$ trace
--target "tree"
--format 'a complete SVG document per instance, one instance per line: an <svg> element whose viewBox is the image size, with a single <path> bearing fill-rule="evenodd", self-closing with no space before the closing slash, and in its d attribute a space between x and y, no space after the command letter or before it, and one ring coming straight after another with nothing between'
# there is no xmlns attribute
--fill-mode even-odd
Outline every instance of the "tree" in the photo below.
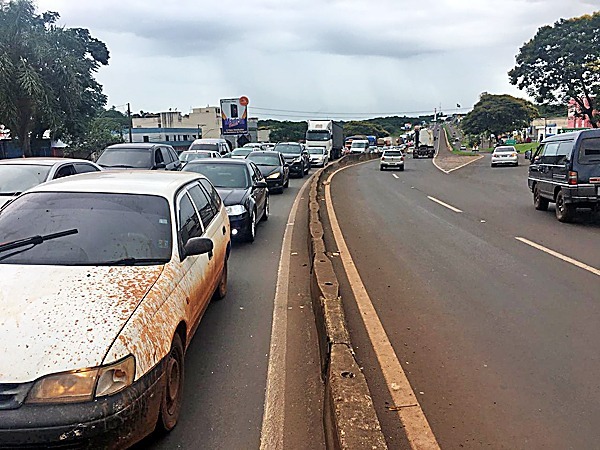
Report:
<svg viewBox="0 0 600 450"><path fill-rule="evenodd" d="M268 120L263 120L259 121L259 129L267 129L271 130L270 136L270 140L274 142L279 142L288 141L297 142L305 139L307 128L307 122L279 121L270 119Z"/></svg>
<svg viewBox="0 0 600 450"><path fill-rule="evenodd" d="M467 134L477 135L480 134L493 134L497 137L500 135L527 127L530 123L532 119L538 116L538 112L534 105L526 100L517 98L509 95L496 95L483 93L471 112L466 115L461 122L461 128Z"/></svg>
<svg viewBox="0 0 600 450"><path fill-rule="evenodd" d="M509 73L510 83L524 90L539 103L561 103L565 105L574 100L577 106L576 115L589 118L593 127L598 127L600 118L594 110L597 97L600 93L600 33L600 12L571 19L561 19L552 26L541 27L532 39L521 47L516 59L516 65Z"/></svg>
<svg viewBox="0 0 600 450"><path fill-rule="evenodd" d="M357 135L373 135L379 137L386 137L390 134L380 125L374 122L368 121L352 121L344 124L344 132L346 136Z"/></svg>
<svg viewBox="0 0 600 450"><path fill-rule="evenodd" d="M65 152L74 156L81 157L89 159L94 153L99 152L110 145L123 142L123 130L129 126L129 118L124 114L118 111L114 107L108 110L101 109L89 123L84 133L77 136L65 136L65 140L69 143L69 147Z"/></svg>
<svg viewBox="0 0 600 450"><path fill-rule="evenodd" d="M98 110L106 104L106 97L93 76L100 66L108 64L109 53L104 43L92 37L86 28L64 28L54 25L59 17L58 13L48 12L38 15L32 0L14 0L7 3L0 3L0 122L9 128L23 150L25 156L31 156L31 141L40 138L49 129L52 137L59 138L64 134L81 135Z"/></svg>

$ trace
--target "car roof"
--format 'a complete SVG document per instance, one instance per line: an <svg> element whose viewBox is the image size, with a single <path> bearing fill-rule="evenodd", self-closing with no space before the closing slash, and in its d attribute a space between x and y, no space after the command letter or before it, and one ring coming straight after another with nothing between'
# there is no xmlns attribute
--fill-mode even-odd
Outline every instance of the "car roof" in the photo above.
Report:
<svg viewBox="0 0 600 450"><path fill-rule="evenodd" d="M175 171L123 170L125 171L107 171L86 173L62 178L41 184L29 190L29 192L66 192L117 193L155 195L171 198L183 186L196 179L203 178L200 174L194 173Z"/></svg>
<svg viewBox="0 0 600 450"><path fill-rule="evenodd" d="M157 146L162 146L171 147L168 145L156 143L121 143L119 144L114 144L107 147L107 149L117 149L122 148L124 149L131 148L150 149Z"/></svg>
<svg viewBox="0 0 600 450"><path fill-rule="evenodd" d="M270 150L261 150L259 151L252 151L249 155L249 156L252 155L252 156L257 155L279 155L280 153L281 152Z"/></svg>
<svg viewBox="0 0 600 450"><path fill-rule="evenodd" d="M16 158L6 159L0 160L0 165L43 165L50 166L54 165L58 163L71 163L76 162L93 163L88 160L71 158L49 157L30 157L28 158Z"/></svg>
<svg viewBox="0 0 600 450"><path fill-rule="evenodd" d="M185 154L202 153L218 153L217 151L213 150L203 150L196 149L192 150L186 150L180 153L182 154L187 153Z"/></svg>
<svg viewBox="0 0 600 450"><path fill-rule="evenodd" d="M557 134L546 138L542 141L543 143L555 141L570 140L577 140L580 136L585 137L600 137L600 129L587 129L585 130L580 130L572 132Z"/></svg>
<svg viewBox="0 0 600 450"><path fill-rule="evenodd" d="M243 159L219 158L212 159L201 159L193 160L188 162L185 167L201 164L213 164L236 165L249 165L251 161Z"/></svg>
<svg viewBox="0 0 600 450"><path fill-rule="evenodd" d="M191 143L193 144L206 143L211 144L222 143L226 143L226 140L221 138L198 138L200 139L196 139Z"/></svg>

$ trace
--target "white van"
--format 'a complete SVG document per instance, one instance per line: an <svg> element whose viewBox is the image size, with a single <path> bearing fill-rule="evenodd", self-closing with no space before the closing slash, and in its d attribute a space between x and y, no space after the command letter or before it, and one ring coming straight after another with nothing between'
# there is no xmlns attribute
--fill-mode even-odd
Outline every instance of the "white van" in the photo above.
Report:
<svg viewBox="0 0 600 450"><path fill-rule="evenodd" d="M188 149L189 151L200 150L215 151L222 155L228 153L230 150L226 140L219 138L203 138L194 140Z"/></svg>
<svg viewBox="0 0 600 450"><path fill-rule="evenodd" d="M368 140L356 140L356 139L352 141L350 149L350 153L364 153L368 152L369 148L370 145Z"/></svg>

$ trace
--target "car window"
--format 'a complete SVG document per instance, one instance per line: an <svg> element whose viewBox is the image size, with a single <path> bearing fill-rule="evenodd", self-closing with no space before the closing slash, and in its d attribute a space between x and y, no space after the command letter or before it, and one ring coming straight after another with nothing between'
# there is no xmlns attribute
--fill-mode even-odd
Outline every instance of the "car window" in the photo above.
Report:
<svg viewBox="0 0 600 450"><path fill-rule="evenodd" d="M572 151L574 143L573 141L566 141L560 143L558 147L555 164L564 164L568 158Z"/></svg>
<svg viewBox="0 0 600 450"><path fill-rule="evenodd" d="M202 229L201 222L189 196L186 192L180 198L178 207L179 211L178 215L179 225L179 237L180 235L182 245L185 245L192 238L201 236L203 231Z"/></svg>
<svg viewBox="0 0 600 450"><path fill-rule="evenodd" d="M559 143L557 142L550 142L552 143L547 143L544 150L543 157L549 157L556 156L558 149Z"/></svg>
<svg viewBox="0 0 600 450"><path fill-rule="evenodd" d="M249 164L251 165L253 173L252 180L253 178L253 184L254 184L260 181L263 177L260 171L257 166L253 163Z"/></svg>
<svg viewBox="0 0 600 450"><path fill-rule="evenodd" d="M123 147L118 148L107 148L97 160L97 164L109 168L113 167L128 168L143 168L148 169L153 165L152 158L152 150L147 148Z"/></svg>
<svg viewBox="0 0 600 450"><path fill-rule="evenodd" d="M205 179L201 179L199 182L208 194L214 209L217 213L221 207L222 201L217 191L209 181Z"/></svg>
<svg viewBox="0 0 600 450"><path fill-rule="evenodd" d="M169 154L172 162L176 162L178 161L178 157L177 153L173 148L169 147L167 147L167 151Z"/></svg>
<svg viewBox="0 0 600 450"><path fill-rule="evenodd" d="M596 164L600 163L600 138L588 138L582 140L580 146L578 158L578 162L582 164Z"/></svg>
<svg viewBox="0 0 600 450"><path fill-rule="evenodd" d="M58 179L63 177L70 176L76 174L74 166L72 164L68 164L60 167L56 173L54 177L54 179Z"/></svg>
<svg viewBox="0 0 600 450"><path fill-rule="evenodd" d="M162 153L160 150L160 148L156 148L154 151L154 160L155 164L158 164L165 163Z"/></svg>
<svg viewBox="0 0 600 450"><path fill-rule="evenodd" d="M213 210L210 200L207 195L200 187L197 183L196 185L190 187L188 191L196 207L200 214L200 217L205 229L210 223L214 217L217 211Z"/></svg>
<svg viewBox="0 0 600 450"><path fill-rule="evenodd" d="M82 173L95 172L99 170L98 168L91 164L81 163L75 163L74 165L76 173L80 174Z"/></svg>
<svg viewBox="0 0 600 450"><path fill-rule="evenodd" d="M12 196L18 194L46 181L52 166L28 164L4 164L0 166L0 196L4 195L8 195Z"/></svg>
<svg viewBox="0 0 600 450"><path fill-rule="evenodd" d="M0 264L57 265L120 265L126 259L138 258L151 259L143 264L166 263L171 258L171 224L169 204L164 197L136 194L48 192L34 192L23 195L7 206L0 215L0 242L6 242L38 235L43 236L72 230L76 231L56 239L49 239L41 243L14 253L0 253Z"/></svg>

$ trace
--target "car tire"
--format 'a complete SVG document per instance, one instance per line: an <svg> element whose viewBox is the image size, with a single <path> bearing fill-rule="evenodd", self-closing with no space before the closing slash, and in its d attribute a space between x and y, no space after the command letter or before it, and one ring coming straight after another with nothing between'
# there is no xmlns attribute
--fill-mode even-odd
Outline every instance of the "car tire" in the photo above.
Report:
<svg viewBox="0 0 600 450"><path fill-rule="evenodd" d="M180 412L182 400L184 383L184 350L182 341L178 333L175 333L171 346L171 349L166 359L164 371L164 387L160 406L158 424L159 429L164 432L169 432L176 426Z"/></svg>
<svg viewBox="0 0 600 450"><path fill-rule="evenodd" d="M380 166L380 171L384 171L384 167L382 166Z"/></svg>
<svg viewBox="0 0 600 450"><path fill-rule="evenodd" d="M246 232L246 241L249 242L254 242L255 238L256 228L256 211L253 209L251 214L249 226L247 231Z"/></svg>
<svg viewBox="0 0 600 450"><path fill-rule="evenodd" d="M269 195L267 195L265 201L265 205L262 217L261 216L261 221L267 221L269 217L270 211L270 206Z"/></svg>
<svg viewBox="0 0 600 450"><path fill-rule="evenodd" d="M228 288L227 286L228 276L228 265L226 260L224 264L218 286L213 295L213 300L216 301L221 300L226 296Z"/></svg>
<svg viewBox="0 0 600 450"><path fill-rule="evenodd" d="M491 168L497 167L496 166L496 165L492 163L491 164Z"/></svg>
<svg viewBox="0 0 600 450"><path fill-rule="evenodd" d="M559 191L556 198L556 216L559 221L565 223L571 222L575 214L575 208L573 205L566 203L562 191Z"/></svg>
<svg viewBox="0 0 600 450"><path fill-rule="evenodd" d="M541 211L547 211L549 203L549 201L545 198L541 196L538 188L537 185L534 189L533 197L534 205L535 209Z"/></svg>
<svg viewBox="0 0 600 450"><path fill-rule="evenodd" d="M402 171L404 171L404 166L400 166L399 170Z"/></svg>

